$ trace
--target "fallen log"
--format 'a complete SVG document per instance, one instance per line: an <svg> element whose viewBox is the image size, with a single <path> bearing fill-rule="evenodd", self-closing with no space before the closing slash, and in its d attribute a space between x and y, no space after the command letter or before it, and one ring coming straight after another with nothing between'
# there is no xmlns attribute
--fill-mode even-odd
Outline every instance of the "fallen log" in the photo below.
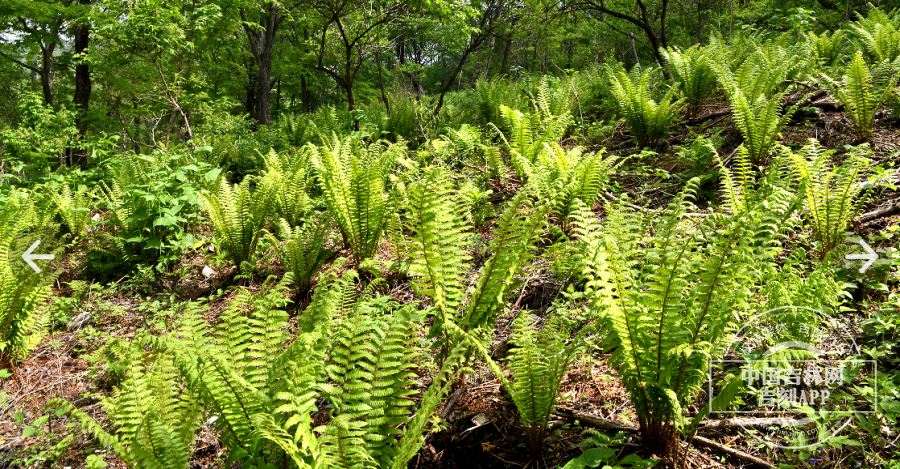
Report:
<svg viewBox="0 0 900 469"><path fill-rule="evenodd" d="M886 205L856 217L856 221L859 223L864 223L896 214L900 213L900 201L895 201Z"/></svg>
<svg viewBox="0 0 900 469"><path fill-rule="evenodd" d="M558 407L553 413L568 420L577 420L584 425L610 431L639 432L639 427L569 409ZM774 465L760 458L702 437L695 435L689 440L691 444L717 450L732 457L747 461L768 469L776 469ZM709 421L702 428L726 428L740 420L747 424L759 423L765 421L779 420L777 423L769 422L770 425L784 425L784 419L728 419L721 421L717 420Z"/></svg>

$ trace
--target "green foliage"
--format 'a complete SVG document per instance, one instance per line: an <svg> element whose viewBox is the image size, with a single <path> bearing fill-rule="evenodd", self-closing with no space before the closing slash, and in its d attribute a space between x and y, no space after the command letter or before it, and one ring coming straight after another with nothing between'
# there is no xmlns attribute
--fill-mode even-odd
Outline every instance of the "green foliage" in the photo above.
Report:
<svg viewBox="0 0 900 469"><path fill-rule="evenodd" d="M611 208L603 225L587 212L577 212L574 217L583 253L580 257L587 290L593 298L592 303L608 324L613 366L617 368L636 408L644 446L665 455L672 450L675 427L681 422L683 409L699 392L706 373L707 360L731 325L733 314L754 292L754 283L748 272L772 261L777 251L772 249L784 227L784 221L790 213L792 196L778 189L750 208L746 214L734 215L713 214L696 223L685 217L698 182L693 179L663 213L643 223L633 212L621 207Z"/></svg>
<svg viewBox="0 0 900 469"><path fill-rule="evenodd" d="M494 126L508 148L512 164L520 178L527 179L533 172L533 168L542 153L550 151L559 145L559 141L564 135L572 122L571 114L553 115L550 110L549 93L546 82L544 82L534 102L534 113L524 113L504 105L500 105L500 113L504 121L504 126L508 131L508 137L501 132Z"/></svg>
<svg viewBox="0 0 900 469"><path fill-rule="evenodd" d="M867 17L850 24L849 29L860 49L864 52L871 63L880 63L884 61L893 61L900 57L900 12L887 13L877 8L871 8Z"/></svg>
<svg viewBox="0 0 900 469"><path fill-rule="evenodd" d="M677 118L682 104L682 100L673 100L675 90L669 89L658 102L652 97L650 87L651 76L657 72L653 69L649 69L638 75L630 74L620 67L616 69L607 65L606 72L613 94L618 102L619 111L624 117L629 129L641 146L657 147L668 133L668 128Z"/></svg>
<svg viewBox="0 0 900 469"><path fill-rule="evenodd" d="M501 106L507 106L517 110L523 104L513 85L499 76L489 80L478 80L475 84L474 92L477 102L477 108L479 112L481 120L484 124L489 124L500 125L505 119L502 114Z"/></svg>
<svg viewBox="0 0 900 469"><path fill-rule="evenodd" d="M280 309L288 302L284 298L290 278L255 295L242 290L222 315L216 329L209 329L198 308L189 306L182 315L178 333L153 340L154 348L173 355L190 391L196 392L200 402L212 411L222 441L229 451L227 465L236 460L253 467L289 465L293 467L403 467L422 445L422 434L453 379L449 369L460 370L461 350L455 348L425 394L414 418L412 378L422 359L414 332L419 325L410 306L401 307L387 298L358 298L338 282L319 287L313 306L321 320L293 338L287 333L288 315ZM327 399L330 416L328 424L314 427L311 414L318 411L317 399ZM342 278L352 281L356 276L352 270Z"/></svg>
<svg viewBox="0 0 900 469"><path fill-rule="evenodd" d="M245 178L241 184L232 185L224 181L221 182L218 194L206 192L201 195L201 201L215 230L217 235L236 268L246 274L246 264L252 264L258 242L262 236L267 218L272 208L272 190L265 186L251 191L250 178Z"/></svg>
<svg viewBox="0 0 900 469"><path fill-rule="evenodd" d="M891 61L886 59L880 63L871 71L863 59L862 52L857 51L852 60L847 66L840 82L826 75L822 77L825 85L831 92L844 106L854 126L858 142L866 142L870 138L876 113L881 106L892 92L900 72L900 60Z"/></svg>
<svg viewBox="0 0 900 469"><path fill-rule="evenodd" d="M803 193L804 207L807 218L812 223L817 239L821 244L818 252L820 259L844 241L845 231L858 211L862 189L860 177L868 166L868 145L862 145L854 148L844 156L843 163L837 167L831 162L835 150L826 150L816 141L811 138L798 154L785 149Z"/></svg>
<svg viewBox="0 0 900 469"><path fill-rule="evenodd" d="M471 237L458 194L453 191L440 171L434 171L425 180L410 187L410 223L408 228L413 234L409 247L412 258L409 271L415 279L413 284L419 292L432 299L436 315L431 335L450 334L445 328L448 324L453 328L457 324L465 331L492 326L503 309L504 299L516 276L532 256L533 244L543 227L548 208L542 206L534 207L530 196L523 190L511 201L506 211L498 220L494 238L488 248L493 252L478 275L474 290L468 291L466 278L470 265L470 257L467 252Z"/></svg>
<svg viewBox="0 0 900 469"><path fill-rule="evenodd" d="M271 193L274 213L285 220L292 226L298 226L310 208L313 202L308 193L308 187L312 181L311 175L306 174L311 151L309 147L304 147L299 153L293 152L279 154L272 150L262 158L266 169L259 184Z"/></svg>
<svg viewBox="0 0 900 469"><path fill-rule="evenodd" d="M345 246L351 247L355 259L359 262L373 256L378 247L381 235L392 212L385 186L388 174L396 159L405 155L405 143L401 142L387 146L381 143L373 143L367 146L360 141L349 137L342 141L335 135L330 144L314 151L310 158L327 204L341 231Z"/></svg>
<svg viewBox="0 0 900 469"><path fill-rule="evenodd" d="M99 188L100 205L110 212L110 220L115 228L115 242L118 252L114 255L130 269L140 262L147 262L162 268L172 263L186 249L197 241L188 231L189 227L199 220L199 192L217 181L221 171L197 160L194 156L186 152L165 153L157 151L150 155L124 155L111 162L109 182L101 181Z"/></svg>
<svg viewBox="0 0 900 469"><path fill-rule="evenodd" d="M269 234L270 241L275 245L279 260L286 271L290 272L297 288L302 292L307 292L316 273L330 256L331 252L325 248L331 226L320 219L309 222L302 227L292 228L286 220L281 219L279 232L282 243Z"/></svg>
<svg viewBox="0 0 900 469"><path fill-rule="evenodd" d="M11 164L11 169L17 172L24 170L30 175L35 175L34 171L40 170L47 171L51 158L56 159L75 143L77 131L74 125L75 114L63 108L56 110L51 106L47 106L39 95L32 93L24 93L19 97L18 104L21 121L17 128L3 129L0 133L0 138L8 147L2 150L4 158ZM22 181L27 183L27 177Z"/></svg>
<svg viewBox="0 0 900 469"><path fill-rule="evenodd" d="M790 90L782 84L798 65L795 61L780 62L770 60L764 53L758 52L749 58L734 72L720 64L716 68L719 81L725 91L732 109L735 125L744 137L744 145L748 151L751 163L757 165L763 164L781 131L787 125L798 105L783 110L782 102Z"/></svg>
<svg viewBox="0 0 900 469"><path fill-rule="evenodd" d="M695 45L683 51L677 48L661 49L660 52L666 61L667 66L676 82L680 93L685 101L687 112L690 116L696 116L701 112L701 107L716 90L716 75L710 64L711 60L709 55L715 48L703 48Z"/></svg>
<svg viewBox="0 0 900 469"><path fill-rule="evenodd" d="M601 193L607 186L610 176L625 160L614 156L604 157L604 150L584 155L580 147L569 150L564 150L556 144L550 151L541 153L529 180L529 185L535 188L538 195L550 208L562 225L563 229L567 228L568 216L576 199L591 207L598 199Z"/></svg>
<svg viewBox="0 0 900 469"><path fill-rule="evenodd" d="M73 193L68 184L63 184L59 191L50 190L50 196L53 201L60 216L68 228L70 233L75 237L80 237L86 234L91 218L91 208L93 204L93 192L89 192L86 186L79 186Z"/></svg>
<svg viewBox="0 0 900 469"><path fill-rule="evenodd" d="M184 469L190 467L189 461L192 454L191 445L203 414L203 409L196 395L180 376L171 356L163 354L152 354L148 356L137 342L119 343L114 347L116 358L125 364L128 371L123 382L111 397L102 402L115 429L114 433L108 433L100 424L65 400L57 399L49 401L48 406L57 409L57 415L67 414L79 423L81 428L88 431L105 447L109 448L131 468Z"/></svg>
<svg viewBox="0 0 900 469"><path fill-rule="evenodd" d="M551 320L541 330L537 329L532 318L523 312L516 321L513 327L512 341L514 346L510 353L509 360L511 375L509 392L523 422L528 429L530 443L533 451L538 452L542 448L548 425L556 403L558 391L569 364L580 344L576 341L566 345L567 336L561 321Z"/></svg>
<svg viewBox="0 0 900 469"><path fill-rule="evenodd" d="M37 344L43 336L44 328L44 316L41 311L41 307L48 296L56 274L37 274L21 262L14 266L13 261L20 261L21 252L14 251L21 239L27 238L29 231L33 229L36 219L30 200L23 194L14 191L0 210L0 366L7 366L11 361L23 359ZM27 245L21 248L27 249Z"/></svg>
<svg viewBox="0 0 900 469"><path fill-rule="evenodd" d="M846 35L846 31L841 29L832 33L824 32L820 34L809 32L804 33L805 38L812 48L818 63L822 65L831 65L837 60L841 52L842 46Z"/></svg>
<svg viewBox="0 0 900 469"><path fill-rule="evenodd" d="M381 126L381 131L392 137L394 141L404 141L415 142L421 140L423 133L420 121L420 117L424 112L420 107L420 103L412 94L406 93L395 93L390 100L391 104L391 112L383 122Z"/></svg>

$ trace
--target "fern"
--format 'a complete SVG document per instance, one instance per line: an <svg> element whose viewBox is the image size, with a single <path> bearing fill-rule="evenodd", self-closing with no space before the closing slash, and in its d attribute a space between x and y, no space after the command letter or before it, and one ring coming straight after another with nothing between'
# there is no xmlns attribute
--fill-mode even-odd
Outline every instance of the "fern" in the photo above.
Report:
<svg viewBox="0 0 900 469"><path fill-rule="evenodd" d="M276 248L279 260L286 271L291 272L295 284L299 291L305 293L309 290L313 278L319 269L332 254L325 247L328 237L328 233L331 227L322 220L309 223L302 227L292 228L286 220L282 219L280 223L280 235L283 242L279 243L277 239L270 234L268 238Z"/></svg>
<svg viewBox="0 0 900 469"><path fill-rule="evenodd" d="M78 237L83 236L87 231L87 227L91 218L92 192L89 192L85 186L79 186L74 193L67 184L64 184L59 191L51 191L50 196L54 203L57 211L73 236Z"/></svg>
<svg viewBox="0 0 900 469"><path fill-rule="evenodd" d="M206 193L201 194L201 201L218 236L222 241L235 267L240 271L245 270L245 263L251 263L259 240L262 236L267 218L272 208L272 190L264 186L256 191L251 191L250 178L245 178L241 184L231 185L225 181L221 183L218 194Z"/></svg>
<svg viewBox="0 0 900 469"><path fill-rule="evenodd" d="M511 397L519 412L520 417L528 430L531 448L536 454L542 448L549 421L555 407L558 391L563 377L572 358L577 350L577 341L567 346L560 321L550 321L542 330L538 330L530 316L522 314L516 321L511 339L515 347L511 350L509 360L511 372L511 378L509 390Z"/></svg>
<svg viewBox="0 0 900 469"><path fill-rule="evenodd" d="M708 358L729 326L735 309L741 307L754 290L749 271L774 259L773 245L777 242L791 207L790 193L773 192L742 215L711 214L696 227L684 217L697 188L697 179L689 182L686 188L661 215L650 221L649 236L640 228L643 224L634 213L622 208L612 208L602 226L583 209L576 212L576 231L584 249L580 258L593 306L603 314L610 331L610 348L614 349L612 361L617 368L636 408L644 446L658 454L666 454L673 449L674 425L681 418L683 406L691 401L700 390ZM759 222L764 212L774 214Z"/></svg>
<svg viewBox="0 0 900 469"><path fill-rule="evenodd" d="M764 54L758 52L743 63L735 73L720 65L716 67L718 78L728 97L731 106L735 124L744 138L744 144L753 165L760 165L766 160L780 132L787 124L796 110L797 104L785 110L781 103L790 90L781 84L796 67L796 62L792 61L777 63L770 59Z"/></svg>
<svg viewBox="0 0 900 469"><path fill-rule="evenodd" d="M827 66L833 64L837 59L841 51L841 47L844 41L846 30L840 29L831 34L825 32L818 34L811 32L805 32L804 35L814 52L818 63Z"/></svg>
<svg viewBox="0 0 900 469"><path fill-rule="evenodd" d="M830 163L835 150L826 150L816 141L811 138L798 154L784 149L787 157L791 162L798 182L801 186L803 195L805 212L815 231L816 237L820 243L819 258L823 259L826 254L843 242L846 230L859 209L861 191L860 178L863 171L867 168L869 161L865 156L869 150L867 145L858 146L849 152L840 166L835 166Z"/></svg>
<svg viewBox="0 0 900 469"><path fill-rule="evenodd" d="M612 92L618 104L620 113L624 116L629 129L641 146L657 147L667 134L669 126L676 120L682 104L682 100L673 100L674 90L670 89L658 102L651 97L650 84L651 75L656 71L648 69L636 77L629 76L620 66L617 71L607 65L606 72Z"/></svg>
<svg viewBox="0 0 900 469"><path fill-rule="evenodd" d="M405 153L405 144L401 142L386 147L380 143L374 143L366 147L351 138L340 141L335 134L330 145L314 151L311 160L327 203L340 228L345 245L352 248L354 257L358 262L373 256L378 247L382 233L390 217L391 209L385 187L388 172L394 161Z"/></svg>
<svg viewBox="0 0 900 469"><path fill-rule="evenodd" d="M849 29L860 49L864 51L871 63L880 63L886 61L893 61L900 57L900 16L897 12L887 13L877 8L871 8L867 17L850 24Z"/></svg>
<svg viewBox="0 0 900 469"><path fill-rule="evenodd" d="M900 72L900 61L882 61L871 73L862 56L862 52L857 51L852 60L847 66L841 83L825 74L822 78L824 83L834 96L843 104L854 126L858 142L867 142L871 135L876 112L892 92Z"/></svg>
<svg viewBox="0 0 900 469"><path fill-rule="evenodd" d="M138 468L178 469L190 467L189 460L192 454L191 446L202 415L202 407L196 395L186 388L178 373L171 356L162 355L145 359L143 350L137 342L129 342L115 348L117 358L123 362L128 370L125 380L112 396L102 402L115 429L114 434L107 433L97 422L63 399L53 399L47 406L58 408L57 414L67 413L73 417L83 429L89 431L103 446L111 448L129 467Z"/></svg>
<svg viewBox="0 0 900 469"><path fill-rule="evenodd" d="M302 222L302 218L310 208L313 201L307 192L309 179L305 168L309 165L309 147L304 147L299 154L281 155L271 151L262 158L266 168L260 184L270 193L273 199L273 209L278 216L284 219L292 226L299 226Z"/></svg>
<svg viewBox="0 0 900 469"><path fill-rule="evenodd" d="M548 110L539 108L533 113L526 113L501 105L500 112L509 131L508 137L501 132L497 127L493 127L501 137L509 151L511 163L519 177L526 181L534 171L533 167L543 152L550 151L559 142L572 122L571 115L567 114L556 116L545 114Z"/></svg>
<svg viewBox="0 0 900 469"><path fill-rule="evenodd" d="M465 249L469 241L470 234L463 213L463 206L444 173L435 169L422 181L409 188L410 202L409 206L411 223L409 227L413 234L409 249L415 254L408 270L417 280L413 282L418 292L431 298L443 321L454 316L465 300L465 288L470 258Z"/></svg>
<svg viewBox="0 0 900 469"><path fill-rule="evenodd" d="M665 60L668 68L676 82L680 93L684 97L688 115L693 116L698 116L705 101L716 91L716 78L714 70L710 65L709 53L711 49L705 49L695 45L682 51L676 48L660 49L660 53Z"/></svg>
<svg viewBox="0 0 900 469"><path fill-rule="evenodd" d="M58 274L37 274L24 265L15 267L10 263L21 256L13 253L13 243L25 237L29 229L36 225L34 210L28 198L24 197L17 191L13 191L0 211L0 366L7 366L11 361L23 359L37 344L43 336L44 315L40 311L42 305L49 295L51 286Z"/></svg>
<svg viewBox="0 0 900 469"><path fill-rule="evenodd" d="M466 226L457 195L452 191L441 188L449 186L441 173L435 172L419 185L411 188L411 209L409 229L413 232L410 248L412 260L410 270L417 290L431 298L437 314L433 323L431 334L444 336L438 343L447 351L449 341L455 340L447 327L468 331L492 327L503 308L506 295L519 272L532 256L533 245L544 225L544 219L549 209L545 206L534 207L529 191L520 191L497 222L496 235L489 247L493 253L477 276L474 289L467 291L465 281L470 259L467 251L470 240L470 227Z"/></svg>

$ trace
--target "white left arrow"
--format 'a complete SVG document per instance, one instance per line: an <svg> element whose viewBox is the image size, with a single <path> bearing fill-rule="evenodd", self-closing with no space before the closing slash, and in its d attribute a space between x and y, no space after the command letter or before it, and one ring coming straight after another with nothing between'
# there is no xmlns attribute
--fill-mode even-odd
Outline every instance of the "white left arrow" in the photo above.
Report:
<svg viewBox="0 0 900 469"><path fill-rule="evenodd" d="M32 261L35 260L53 260L56 256L52 254L32 254L35 249L41 244L41 240L36 240L21 256L26 263L37 273L41 273L41 269Z"/></svg>

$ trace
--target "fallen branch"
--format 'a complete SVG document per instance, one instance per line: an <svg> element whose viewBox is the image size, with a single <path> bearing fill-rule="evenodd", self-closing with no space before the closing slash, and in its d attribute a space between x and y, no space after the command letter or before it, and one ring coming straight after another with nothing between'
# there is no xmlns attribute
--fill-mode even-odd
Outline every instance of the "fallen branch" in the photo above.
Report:
<svg viewBox="0 0 900 469"><path fill-rule="evenodd" d="M794 420L783 418L733 418L731 419L707 420L700 423L699 428L704 430L711 429L726 429L742 427L743 428L753 428L782 426L793 426L808 423L800 421L795 422Z"/></svg>
<svg viewBox="0 0 900 469"><path fill-rule="evenodd" d="M638 432L638 427L576 411L571 409L557 407L554 414L569 420L577 420L584 425L606 430L613 431ZM721 452L733 457L759 465L768 469L775 469L774 465L762 459L736 449L728 447L705 438L695 435L691 440L691 444L707 447ZM768 425L784 424L783 419L728 419L708 421L702 428L729 428L741 420L749 425L756 424L762 426L764 421L770 421L779 420L779 422L768 422Z"/></svg>
<svg viewBox="0 0 900 469"><path fill-rule="evenodd" d="M577 420L585 425L605 430L614 431L639 432L639 427L626 424L612 420L606 419L570 409L557 407L553 413L568 420Z"/></svg>
<svg viewBox="0 0 900 469"><path fill-rule="evenodd" d="M678 123L678 125L683 125L687 126L699 124L715 118L730 115L732 111L730 107L727 109L720 111L713 112L696 117L683 120Z"/></svg>
<svg viewBox="0 0 900 469"><path fill-rule="evenodd" d="M625 202L623 202L624 205L629 207L635 210L643 212L649 214L653 214L657 212L657 210L655 210ZM617 197L610 193L605 191L600 194L606 201L608 203L617 203L621 202ZM686 212L682 215L690 217L705 217L710 215L707 213L700 213Z"/></svg>
<svg viewBox="0 0 900 469"><path fill-rule="evenodd" d="M751 462L759 466L769 469L775 469L776 466L762 459L739 450L734 449L708 439L695 435L691 442L694 445L698 445L717 450L730 456L746 461Z"/></svg>
<svg viewBox="0 0 900 469"><path fill-rule="evenodd" d="M856 218L857 223L864 223L889 216L900 213L900 201L895 201L887 205L861 215Z"/></svg>

